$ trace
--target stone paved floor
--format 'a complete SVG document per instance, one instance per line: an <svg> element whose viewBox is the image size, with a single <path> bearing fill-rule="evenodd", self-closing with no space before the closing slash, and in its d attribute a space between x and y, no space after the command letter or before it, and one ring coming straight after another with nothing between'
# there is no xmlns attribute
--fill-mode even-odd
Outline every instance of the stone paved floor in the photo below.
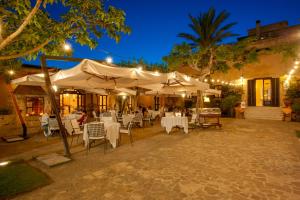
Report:
<svg viewBox="0 0 300 200"><path fill-rule="evenodd" d="M87 156L85 152L79 152L73 155L73 162L52 168L46 168L35 161L30 162L44 171L55 181L47 186L19 196L15 199L115 199L119 200L126 199L164 200L189 199L201 200L218 199L239 199L243 200L252 199L265 199L300 200L300 141L295 136L294 131L300 128L300 124L288 122L267 121L233 120L223 119L223 129L204 129L195 130L187 135L175 131L170 135L166 135L158 125L152 129L158 135L142 140L136 141L133 147L127 144L115 149L111 149L104 156L102 146L95 146ZM145 133L151 128L144 128Z"/></svg>

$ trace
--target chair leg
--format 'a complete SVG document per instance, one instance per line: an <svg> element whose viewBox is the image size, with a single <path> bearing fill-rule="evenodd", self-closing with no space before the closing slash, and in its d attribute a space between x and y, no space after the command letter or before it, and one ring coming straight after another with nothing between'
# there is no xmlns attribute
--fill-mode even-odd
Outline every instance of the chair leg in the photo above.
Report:
<svg viewBox="0 0 300 200"><path fill-rule="evenodd" d="M107 143L107 141L105 137L104 139L104 155L106 153Z"/></svg>
<svg viewBox="0 0 300 200"><path fill-rule="evenodd" d="M77 137L77 145L78 143L80 134L78 134Z"/></svg>
<svg viewBox="0 0 300 200"><path fill-rule="evenodd" d="M72 147L73 139L73 137L75 136L71 135L71 142L70 147Z"/></svg>
<svg viewBox="0 0 300 200"><path fill-rule="evenodd" d="M133 147L133 140L131 132L129 135L131 144Z"/></svg>
<svg viewBox="0 0 300 200"><path fill-rule="evenodd" d="M118 147L119 145L120 147L121 143L122 134L119 134L119 144Z"/></svg>

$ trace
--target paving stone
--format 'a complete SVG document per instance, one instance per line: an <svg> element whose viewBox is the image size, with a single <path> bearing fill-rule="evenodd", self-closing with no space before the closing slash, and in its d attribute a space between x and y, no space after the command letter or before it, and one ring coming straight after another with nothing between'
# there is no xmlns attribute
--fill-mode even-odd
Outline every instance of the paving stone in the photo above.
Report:
<svg viewBox="0 0 300 200"><path fill-rule="evenodd" d="M60 155L56 153L54 153L50 154L41 156L38 156L36 159L49 167L52 167L66 163L71 161L71 159L64 156Z"/></svg>

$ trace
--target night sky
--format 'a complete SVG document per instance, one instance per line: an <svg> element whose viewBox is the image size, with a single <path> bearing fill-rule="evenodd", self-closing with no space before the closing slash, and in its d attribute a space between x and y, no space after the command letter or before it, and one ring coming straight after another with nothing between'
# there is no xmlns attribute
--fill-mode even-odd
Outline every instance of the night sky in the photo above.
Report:
<svg viewBox="0 0 300 200"><path fill-rule="evenodd" d="M99 40L99 45L95 50L90 50L89 47L82 46L72 43L74 51L73 57L96 59L103 59L108 56L107 51L113 58L115 63L124 60L129 60L142 58L148 62L157 63L162 63L162 57L168 54L174 44L184 41L176 35L181 32L191 32L188 26L189 22L188 14L191 14L195 16L202 12L206 12L210 7L215 7L217 11L226 10L232 14L227 22L235 22L239 23L231 30L243 37L247 34L247 29L255 27L255 21L259 19L263 25L285 20L291 25L300 24L300 0L206 0L108 0L108 3L125 10L127 18L127 23L132 29L132 34L123 36L120 42L117 44L112 40L106 37ZM65 67L75 65L73 64L64 64L60 63L49 63L49 65L60 67ZM39 65L39 59L30 63ZM224 42L236 41L236 38L232 38ZM51 9L52 12L58 9Z"/></svg>

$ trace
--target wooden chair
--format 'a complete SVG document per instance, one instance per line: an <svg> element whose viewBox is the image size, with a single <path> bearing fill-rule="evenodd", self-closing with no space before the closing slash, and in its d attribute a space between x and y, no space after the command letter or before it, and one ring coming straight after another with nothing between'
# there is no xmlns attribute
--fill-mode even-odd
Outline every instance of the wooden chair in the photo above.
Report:
<svg viewBox="0 0 300 200"><path fill-rule="evenodd" d="M152 125L151 119L151 115L147 112L147 114L146 112L143 118L143 122L145 122L149 123L149 125ZM145 124L146 123L144 123L144 124Z"/></svg>
<svg viewBox="0 0 300 200"><path fill-rule="evenodd" d="M120 133L120 137L119 142L121 143L122 134L128 134L128 135L130 139L131 145L133 145L132 131L131 131L133 123L134 122L129 122L127 128L120 128L119 133Z"/></svg>
<svg viewBox="0 0 300 200"><path fill-rule="evenodd" d="M77 136L77 142L78 144L79 137L82 133L83 135L83 131L82 129L79 125L76 119L71 119L71 123L73 131L72 130L71 137L71 142L70 146L72 146L73 141L73 137L76 136Z"/></svg>
<svg viewBox="0 0 300 200"><path fill-rule="evenodd" d="M89 141L95 142L97 140L104 140L104 152L105 154L107 144L106 133L105 129L104 128L104 123L102 122L98 123L88 123L87 125L88 141L87 152L91 151L90 150L91 142Z"/></svg>

